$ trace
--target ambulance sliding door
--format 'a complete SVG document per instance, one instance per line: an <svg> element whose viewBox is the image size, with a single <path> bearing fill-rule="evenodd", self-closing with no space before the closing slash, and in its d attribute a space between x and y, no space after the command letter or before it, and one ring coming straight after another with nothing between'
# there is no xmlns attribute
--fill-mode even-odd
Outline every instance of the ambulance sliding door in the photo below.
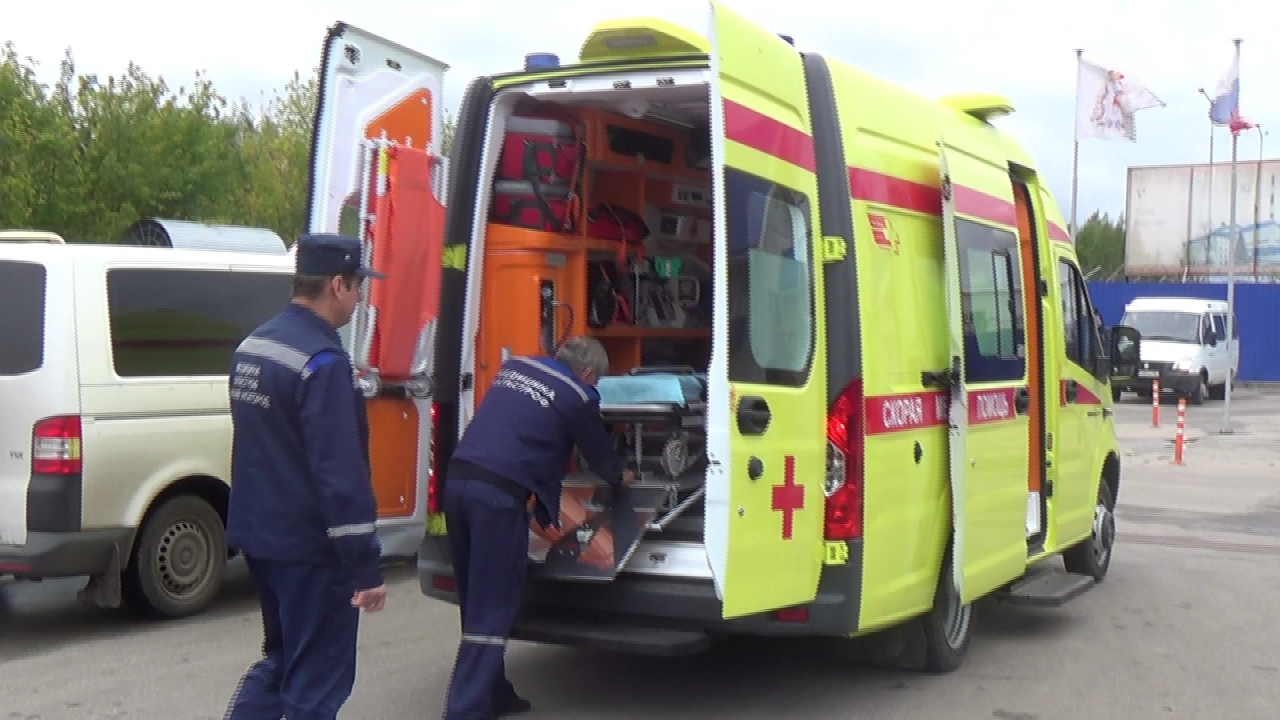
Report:
<svg viewBox="0 0 1280 720"><path fill-rule="evenodd" d="M822 312L815 312L815 297L821 298L821 243L815 243L817 190L806 87L801 57L788 43L713 0L711 37L713 81L711 108L716 234L715 240L713 346L709 377L708 449L709 453L705 523L706 549L726 619L813 601L821 570L826 450L825 361Z"/></svg>
<svg viewBox="0 0 1280 720"><path fill-rule="evenodd" d="M324 42L318 106L313 131L307 231L314 233L340 233L362 239L367 260L388 278L365 283L352 321L340 331L366 392L370 434L370 461L378 511L378 533L385 556L408 556L416 552L426 520L425 495L428 452L420 452L430 439L430 415L424 379L430 374L431 331L437 312L442 243L445 164L440 147L443 136L443 63L343 22L331 27ZM391 384L412 392L378 392Z"/></svg>
<svg viewBox="0 0 1280 720"><path fill-rule="evenodd" d="M949 412L949 462L953 512L952 571L962 601L971 602L1025 573L1027 552L1028 467L1030 447L1029 399L1021 264L1032 260L1020 257L1015 206L1007 167L943 142L939 142L951 366L951 404Z"/></svg>

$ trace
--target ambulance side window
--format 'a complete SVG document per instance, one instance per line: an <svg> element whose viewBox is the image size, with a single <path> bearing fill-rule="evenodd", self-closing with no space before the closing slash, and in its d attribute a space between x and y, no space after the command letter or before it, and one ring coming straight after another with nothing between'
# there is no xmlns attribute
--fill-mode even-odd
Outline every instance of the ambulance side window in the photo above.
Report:
<svg viewBox="0 0 1280 720"><path fill-rule="evenodd" d="M1078 269L1067 260L1059 260L1059 281L1063 320L1065 352L1067 359L1094 374L1101 376L1101 335L1088 296L1084 281Z"/></svg>
<svg viewBox="0 0 1280 720"><path fill-rule="evenodd" d="M956 219L957 239L961 256L961 286L965 344L966 380L971 383L1022 379L1025 373L1025 348L1022 292L1017 238L1013 233L962 219Z"/></svg>
<svg viewBox="0 0 1280 720"><path fill-rule="evenodd" d="M729 330L729 375L731 381L800 386L806 382L814 352L814 315L812 249L809 200L804 194L734 168L725 168L727 227Z"/></svg>

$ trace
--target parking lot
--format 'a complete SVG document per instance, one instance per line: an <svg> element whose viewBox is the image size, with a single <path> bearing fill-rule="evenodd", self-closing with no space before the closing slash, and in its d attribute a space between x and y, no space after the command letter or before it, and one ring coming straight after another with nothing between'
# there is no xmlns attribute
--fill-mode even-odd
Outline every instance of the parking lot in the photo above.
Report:
<svg viewBox="0 0 1280 720"><path fill-rule="evenodd" d="M1222 401L1189 408L1185 466L1172 465L1176 402L1166 396L1160 428L1152 429L1150 403L1127 394L1115 413L1125 453L1119 508L1117 548L1110 575L1103 584L1060 610L1034 610L984 604L966 664L952 675L934 676L872 669L855 662L840 643L734 641L700 656L671 660L627 657L515 643L508 654L508 675L536 706L529 718L860 718L1043 720L1087 718L1155 718L1272 719L1280 713L1280 487L1280 391L1239 388L1233 399L1233 434L1221 435ZM261 634L256 605L239 564L224 597L212 611L198 618L161 624L136 621L121 612L83 609L73 602L79 580L19 585L0 580L0 719L219 718L242 670L257 657ZM456 609L421 597L410 566L387 571L391 594L386 612L363 619L358 685L342 717L357 720L439 717L458 636Z"/></svg>

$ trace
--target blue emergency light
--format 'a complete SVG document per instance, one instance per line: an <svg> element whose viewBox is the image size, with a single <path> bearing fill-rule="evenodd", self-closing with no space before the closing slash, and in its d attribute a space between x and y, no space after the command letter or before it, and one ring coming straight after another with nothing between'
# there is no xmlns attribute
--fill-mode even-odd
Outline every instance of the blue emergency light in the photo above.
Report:
<svg viewBox="0 0 1280 720"><path fill-rule="evenodd" d="M556 69L560 67L560 61L558 55L551 53L530 53L525 56L525 71L530 71Z"/></svg>

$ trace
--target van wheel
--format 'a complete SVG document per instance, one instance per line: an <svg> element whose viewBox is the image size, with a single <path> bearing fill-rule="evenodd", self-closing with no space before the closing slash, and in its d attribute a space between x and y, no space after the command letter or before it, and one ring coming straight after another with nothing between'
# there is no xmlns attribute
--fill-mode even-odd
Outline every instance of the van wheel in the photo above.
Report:
<svg viewBox="0 0 1280 720"><path fill-rule="evenodd" d="M1063 552L1064 567L1068 572L1092 576L1096 582L1100 582L1106 577L1111 562L1115 536L1114 503L1108 483L1104 479L1099 482L1099 487L1092 532L1090 538Z"/></svg>
<svg viewBox="0 0 1280 720"><path fill-rule="evenodd" d="M1188 396L1188 403L1194 405L1202 405L1208 394L1207 380L1203 371L1199 377L1195 388Z"/></svg>
<svg viewBox="0 0 1280 720"><path fill-rule="evenodd" d="M924 670L937 673L951 672L959 667L967 651L972 633L974 609L972 604L962 604L953 586L951 575L950 546L940 573L933 606L926 614L901 625L877 633L862 639L866 657L873 666L902 670L917 671Z"/></svg>
<svg viewBox="0 0 1280 720"><path fill-rule="evenodd" d="M974 611L973 604L963 604L952 580L951 554L948 548L948 557L940 572L933 608L919 620L924 635L926 656L925 668L931 672L940 673L953 671L961 665L968 648L972 634Z"/></svg>
<svg viewBox="0 0 1280 720"><path fill-rule="evenodd" d="M191 495L181 495L165 501L150 513L134 546L129 566L124 573L123 589L126 601L134 608L150 615L163 618L178 618L200 613L212 602L222 585L227 559L225 531L221 517L205 500Z"/></svg>

